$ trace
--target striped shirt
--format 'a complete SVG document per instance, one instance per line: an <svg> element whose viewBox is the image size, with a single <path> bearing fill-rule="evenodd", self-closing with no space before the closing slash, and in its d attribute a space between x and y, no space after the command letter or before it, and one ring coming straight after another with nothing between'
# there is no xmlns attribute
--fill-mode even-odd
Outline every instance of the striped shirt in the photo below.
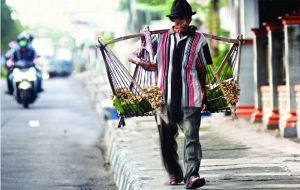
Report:
<svg viewBox="0 0 300 190"><path fill-rule="evenodd" d="M184 107L201 107L202 103L201 94L201 89L199 77L199 73L200 67L208 64L212 64L212 60L210 54L208 45L203 34L196 30L196 27L190 25L190 29L188 35L182 38L179 37L179 34L174 32L173 28L166 32L158 35L153 38L152 43L154 53L158 67L158 84L163 94L163 100L168 105L174 104Z"/></svg>

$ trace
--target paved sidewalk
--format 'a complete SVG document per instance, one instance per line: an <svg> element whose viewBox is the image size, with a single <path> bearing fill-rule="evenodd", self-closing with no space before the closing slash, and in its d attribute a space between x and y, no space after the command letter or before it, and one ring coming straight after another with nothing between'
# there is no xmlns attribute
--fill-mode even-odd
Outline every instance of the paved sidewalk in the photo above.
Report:
<svg viewBox="0 0 300 190"><path fill-rule="evenodd" d="M245 120L231 121L230 117L226 117L222 114L215 114L210 117L203 117L200 132L200 139L203 151L203 158L200 170L201 176L206 178L207 185L200 189L300 189L300 144L287 139L276 137L267 132L263 129L261 124L251 124ZM120 190L175 190L184 189L184 184L173 186L167 186L163 185L167 175L161 163L160 150L156 125L153 117L137 117L135 118L125 119L126 125L124 128L116 128L118 120L109 120L107 124L107 129L105 137L105 141L107 148L107 156L114 174L115 181ZM103 78L95 71L89 71L78 76L85 83L91 99L100 118L104 115L103 105L101 103L105 98L109 97L110 91L109 87L103 83ZM179 145L178 149L182 163L183 137L181 132L178 138Z"/></svg>
<svg viewBox="0 0 300 190"><path fill-rule="evenodd" d="M293 142L289 140L272 136L261 129L259 125L254 125L242 120L232 122L230 118L222 115L224 114L216 114L210 117L204 117L200 131L200 139L203 150L203 158L200 170L201 176L206 178L207 185L200 189L300 189L300 144ZM136 118L126 119L126 126L120 129L116 128L117 124L117 120L112 120L108 122L108 130L106 134L105 141L108 148L108 154L114 174L115 180L119 189L133 190L137 189L150 190L171 190L184 189L184 184L175 186L166 186L163 183L167 176L161 163L160 150L158 142L158 135L155 123L153 117L138 117ZM178 147L182 162L183 137L182 133L178 136L179 147Z"/></svg>

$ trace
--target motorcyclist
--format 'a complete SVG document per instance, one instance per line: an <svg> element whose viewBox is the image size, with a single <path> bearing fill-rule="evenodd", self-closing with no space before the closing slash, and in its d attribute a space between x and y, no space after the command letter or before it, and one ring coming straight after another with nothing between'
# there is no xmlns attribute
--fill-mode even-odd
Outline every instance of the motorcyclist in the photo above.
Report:
<svg viewBox="0 0 300 190"><path fill-rule="evenodd" d="M22 33L18 36L17 41L17 46L12 54L12 59L13 63L15 63L21 60L23 60L29 63L34 63L35 58L37 57L35 49L30 45L30 36L26 33ZM43 91L42 88L42 77L41 72L35 65L35 67L37 71L37 93ZM13 94L12 74L12 70L9 74L8 87L8 92L9 94Z"/></svg>

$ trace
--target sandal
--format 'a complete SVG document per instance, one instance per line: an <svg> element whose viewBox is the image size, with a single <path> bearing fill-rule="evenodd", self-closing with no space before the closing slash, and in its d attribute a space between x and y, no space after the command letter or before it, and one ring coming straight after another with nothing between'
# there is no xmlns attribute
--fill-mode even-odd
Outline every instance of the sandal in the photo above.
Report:
<svg viewBox="0 0 300 190"><path fill-rule="evenodd" d="M200 178L199 176L192 176L187 180L186 185L186 189L194 189L199 188L205 185L205 183L206 183L204 178Z"/></svg>
<svg viewBox="0 0 300 190"><path fill-rule="evenodd" d="M184 179L179 180L177 179L173 176L170 177L166 180L165 185L178 185L178 183L179 183Z"/></svg>

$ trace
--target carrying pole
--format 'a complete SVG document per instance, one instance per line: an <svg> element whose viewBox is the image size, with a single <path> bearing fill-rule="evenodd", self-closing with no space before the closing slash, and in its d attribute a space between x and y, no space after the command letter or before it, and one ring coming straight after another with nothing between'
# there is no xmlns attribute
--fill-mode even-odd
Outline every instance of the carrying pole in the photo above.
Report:
<svg viewBox="0 0 300 190"><path fill-rule="evenodd" d="M232 39L224 37L222 37L210 34L205 33L201 33L206 37L212 39L213 39L230 43L239 44L240 42L240 40L236 39ZM122 41L134 38L138 38L144 36L144 33L140 33L138 34L134 34L121 37L111 40L108 41L104 44L107 45ZM161 30L158 30L150 31L151 34L156 34L163 33L169 31L169 29L165 29Z"/></svg>

